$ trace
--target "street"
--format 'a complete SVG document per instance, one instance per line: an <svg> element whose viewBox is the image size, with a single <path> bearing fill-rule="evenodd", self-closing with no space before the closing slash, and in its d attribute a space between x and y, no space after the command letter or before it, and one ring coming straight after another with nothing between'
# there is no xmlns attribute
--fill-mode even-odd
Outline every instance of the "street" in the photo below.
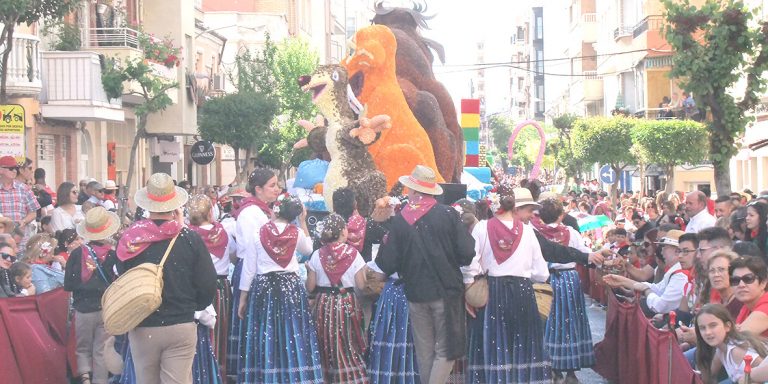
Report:
<svg viewBox="0 0 768 384"><path fill-rule="evenodd" d="M598 343L604 338L605 330L606 311L600 308L590 305L594 302L587 296L585 297L592 336L593 343ZM610 383L601 377L601 376L591 369L587 369L577 372L577 376L581 383L588 384L599 384Z"/></svg>

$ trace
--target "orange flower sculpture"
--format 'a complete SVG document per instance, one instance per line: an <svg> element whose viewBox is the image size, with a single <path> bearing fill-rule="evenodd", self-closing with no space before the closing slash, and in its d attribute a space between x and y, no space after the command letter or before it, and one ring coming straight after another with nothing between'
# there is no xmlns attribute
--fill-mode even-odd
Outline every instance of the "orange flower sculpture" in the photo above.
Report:
<svg viewBox="0 0 768 384"><path fill-rule="evenodd" d="M439 183L445 180L438 172L431 142L426 132L411 111L396 77L395 65L397 45L394 34L388 27L381 25L373 25L357 30L355 37L355 52L342 62L350 74L350 78L356 77L358 81L362 80L362 87L355 90L360 102L365 105L370 116L385 114L391 116L391 128L382 132L380 139L368 147L376 166L386 177L388 191L400 176L409 174L417 164L426 165L436 171Z"/></svg>

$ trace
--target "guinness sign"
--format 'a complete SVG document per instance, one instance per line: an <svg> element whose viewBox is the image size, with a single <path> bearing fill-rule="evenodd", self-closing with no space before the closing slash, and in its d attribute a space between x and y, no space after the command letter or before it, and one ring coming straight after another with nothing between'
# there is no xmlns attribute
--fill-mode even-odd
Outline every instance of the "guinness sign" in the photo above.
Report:
<svg viewBox="0 0 768 384"><path fill-rule="evenodd" d="M191 157L194 162L201 165L206 165L212 162L215 157L215 149L213 145L210 141L201 140L197 142L192 146L191 151Z"/></svg>

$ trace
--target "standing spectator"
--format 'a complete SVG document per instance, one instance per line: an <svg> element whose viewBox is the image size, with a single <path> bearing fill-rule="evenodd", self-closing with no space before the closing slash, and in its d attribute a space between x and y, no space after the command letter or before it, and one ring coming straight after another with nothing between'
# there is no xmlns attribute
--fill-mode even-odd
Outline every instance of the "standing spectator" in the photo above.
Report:
<svg viewBox="0 0 768 384"><path fill-rule="evenodd" d="M32 165L32 160L29 158L25 158L24 163L20 164L16 171L16 180L20 183L26 186L31 186L34 182L34 169Z"/></svg>
<svg viewBox="0 0 768 384"><path fill-rule="evenodd" d="M38 212L38 219L50 214L50 211L55 203L55 194L45 182L45 170L41 168L37 168L34 172L34 178L35 182L32 186L32 190L36 197L41 208Z"/></svg>
<svg viewBox="0 0 768 384"><path fill-rule="evenodd" d="M636 229L634 233L634 241L638 242L642 241L646 233L652 229L656 227L653 221L646 219L642 213L638 211L633 211L631 218L633 225Z"/></svg>
<svg viewBox="0 0 768 384"><path fill-rule="evenodd" d="M88 183L96 180L90 179L83 179L79 181L79 193L77 197L77 205L81 205L85 203L88 199L90 197L86 191Z"/></svg>
<svg viewBox="0 0 768 384"><path fill-rule="evenodd" d="M212 216L212 220L217 222L221 220L222 216L222 208L219 199L218 193L214 186L209 186L204 189L204 195L209 198L210 202Z"/></svg>
<svg viewBox="0 0 768 384"><path fill-rule="evenodd" d="M728 228L729 233L734 240L744 241L746 238L747 227L746 226L746 217L747 213L746 211L747 207L738 207L734 209L731 215L731 221L729 229Z"/></svg>
<svg viewBox="0 0 768 384"><path fill-rule="evenodd" d="M747 214L745 219L747 228L745 240L754 242L760 249L763 260L765 260L766 254L766 243L768 240L768 224L766 224L766 220L768 220L768 205L761 202L753 202L747 205Z"/></svg>
<svg viewBox="0 0 768 384"><path fill-rule="evenodd" d="M707 209L707 203L708 199L704 193L700 191L689 192L686 196L685 205L685 214L690 218L685 230L686 233L696 233L705 228L715 226L716 220L714 216L710 215Z"/></svg>
<svg viewBox="0 0 768 384"><path fill-rule="evenodd" d="M53 211L51 215L51 225L54 231L60 231L69 228L73 228L82 221L84 217L80 205L76 205L76 201L78 194L77 188L71 182L64 182L57 188L57 195L58 197L57 206Z"/></svg>
<svg viewBox="0 0 768 384"><path fill-rule="evenodd" d="M87 184L86 188L86 192L89 196L88 200L83 203L82 207L83 213L87 213L88 210L94 207L102 205L103 195L103 185L96 181L92 181Z"/></svg>
<svg viewBox="0 0 768 384"><path fill-rule="evenodd" d="M719 196L715 201L715 209L716 225L725 229L728 229L730 226L730 220L731 214L734 208L731 198L728 196Z"/></svg>
<svg viewBox="0 0 768 384"><path fill-rule="evenodd" d="M116 261L116 256L109 239L120 228L120 221L116 214L107 211L102 207L95 207L87 213L84 222L77 226L78 233L87 243L73 251L66 264L65 273L64 289L71 292L73 301L72 305L75 311L75 333L77 340L76 353L78 373L81 381L89 380L93 384L106 384L108 375L104 360L105 342L108 336L105 330L101 312L101 297L113 279L113 267Z"/></svg>
<svg viewBox="0 0 768 384"><path fill-rule="evenodd" d="M442 187L436 183L435 172L427 166L417 165L411 175L400 176L399 181L408 188L409 203L392 220L387 242L383 245L376 262L386 276L397 272L404 280L406 296L408 300L421 381L430 384L445 383L452 369L454 360L466 354L466 329L463 298L464 288L460 266L468 265L474 256L474 241L461 222L458 213L453 208L437 203L434 196L442 194Z"/></svg>
<svg viewBox="0 0 768 384"><path fill-rule="evenodd" d="M122 264L117 270L128 270L146 262L158 264L174 239L164 267L162 301L159 308L128 333L138 383L190 383L197 339L197 327L194 321L194 312L203 310L212 303L216 289L216 273L206 246L200 236L183 226L182 207L189 199L185 190L174 186L172 178L168 174L156 173L151 176L146 186L135 193L134 199L137 205L150 212L150 219L137 221L123 233L117 248L117 256Z"/></svg>
<svg viewBox="0 0 768 384"><path fill-rule="evenodd" d="M685 91L683 93L683 99L682 103L684 114L686 119L692 119L698 121L699 119L699 111L697 107L696 108L696 103L691 94Z"/></svg>
<svg viewBox="0 0 768 384"><path fill-rule="evenodd" d="M4 156L0 158L0 215L7 217L19 224L23 231L23 236L22 240L18 245L19 249L25 249L27 237L26 227L36 219L36 213L40 206L31 190L26 185L22 184L16 180L16 170L20 168L13 156Z"/></svg>

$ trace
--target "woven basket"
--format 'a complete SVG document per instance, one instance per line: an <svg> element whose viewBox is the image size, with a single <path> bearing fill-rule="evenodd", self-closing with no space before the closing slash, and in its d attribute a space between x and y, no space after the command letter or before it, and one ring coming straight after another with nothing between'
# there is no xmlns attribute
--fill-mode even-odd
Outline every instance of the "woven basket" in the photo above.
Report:
<svg viewBox="0 0 768 384"><path fill-rule="evenodd" d="M543 319L547 319L550 313L553 299L553 292L552 288L550 284L540 283L534 283L533 286L534 291L537 305L540 317Z"/></svg>
<svg viewBox="0 0 768 384"><path fill-rule="evenodd" d="M163 266L152 263L143 263L131 269L122 275L109 286L102 297L102 314L105 330L112 335L121 335L133 329L151 314L158 309L162 302L163 280Z"/></svg>

